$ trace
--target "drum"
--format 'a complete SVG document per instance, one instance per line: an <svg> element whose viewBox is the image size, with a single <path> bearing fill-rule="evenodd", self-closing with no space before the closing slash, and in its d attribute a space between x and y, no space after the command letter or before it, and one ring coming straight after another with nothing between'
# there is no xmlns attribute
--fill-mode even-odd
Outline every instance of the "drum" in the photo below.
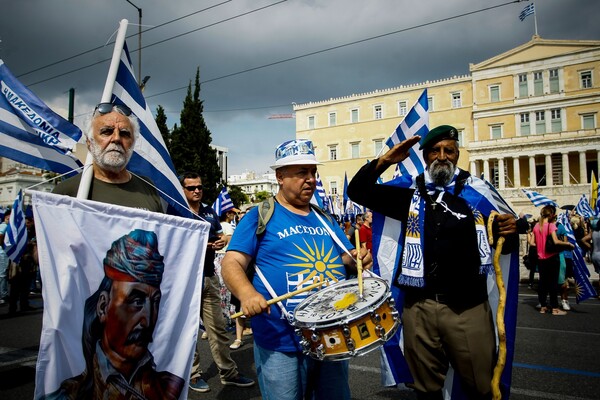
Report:
<svg viewBox="0 0 600 400"><path fill-rule="evenodd" d="M379 347L385 342L392 337L399 325L399 316L387 284L383 279L372 277L365 277L363 281L363 298L359 296L358 280L354 279L338 282L309 296L296 307L293 314L293 324L298 335L302 337L300 342L304 352L314 358L320 360L333 361L344 360L357 356L363 355Z"/></svg>

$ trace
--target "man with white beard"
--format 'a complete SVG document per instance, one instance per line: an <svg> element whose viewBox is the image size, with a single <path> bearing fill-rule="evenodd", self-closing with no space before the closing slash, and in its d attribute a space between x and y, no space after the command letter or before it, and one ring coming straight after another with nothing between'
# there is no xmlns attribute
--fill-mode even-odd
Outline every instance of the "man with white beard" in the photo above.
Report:
<svg viewBox="0 0 600 400"><path fill-rule="evenodd" d="M403 229L399 244L403 249L393 283L401 288L404 294L402 321L403 325L404 354L414 381L407 385L415 389L418 399L443 400L442 388L450 363L460 378L462 387L469 399L491 399L491 383L496 357L495 335L491 311L487 296L486 277L493 269L485 222L488 216L482 205L488 200L473 185L484 183L457 167L459 157L458 132L453 126L443 125L433 129L423 138L415 136L396 145L381 157L366 165L355 175L348 187L349 197L355 202L375 211L402 222ZM425 172L416 177L402 176L390 184L377 184L378 177L389 167L405 160L409 155L409 149L420 141L426 166ZM493 237L504 236L506 240L502 253L509 253L518 246L516 218L508 213L495 217Z"/></svg>
<svg viewBox="0 0 600 400"><path fill-rule="evenodd" d="M125 169L133 153L134 146L139 134L139 123L137 118L127 106L110 103L100 103L95 109L90 119L87 120L84 131L88 150L93 156L93 171L94 175L89 192L88 199L102 202L147 210L157 212L164 212L159 196L148 178L134 175ZM52 192L76 197L81 178L80 174L61 182Z"/></svg>

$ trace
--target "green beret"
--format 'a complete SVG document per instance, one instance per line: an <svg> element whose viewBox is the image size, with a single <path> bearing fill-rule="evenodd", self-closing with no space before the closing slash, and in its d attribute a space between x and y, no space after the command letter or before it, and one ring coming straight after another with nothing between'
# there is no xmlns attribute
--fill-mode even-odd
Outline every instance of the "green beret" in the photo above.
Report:
<svg viewBox="0 0 600 400"><path fill-rule="evenodd" d="M449 125L441 125L429 131L429 132L425 137L421 139L420 146L421 150L427 147L430 147L443 140L451 139L452 140L458 140L458 131L453 127Z"/></svg>

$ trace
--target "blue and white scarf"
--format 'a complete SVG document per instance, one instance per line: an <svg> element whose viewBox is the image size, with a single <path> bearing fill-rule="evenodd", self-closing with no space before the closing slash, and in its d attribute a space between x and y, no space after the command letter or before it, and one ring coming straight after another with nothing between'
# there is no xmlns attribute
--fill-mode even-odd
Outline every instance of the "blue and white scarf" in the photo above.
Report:
<svg viewBox="0 0 600 400"><path fill-rule="evenodd" d="M398 279L398 284L416 287L424 287L425 283L424 277L423 248L424 216L425 202L417 186L414 192L410 206L405 231L405 240L401 263L401 273ZM465 198L470 207L475 220L479 251L481 262L480 273L485 274L493 272L492 256L483 215ZM450 183L446 187L436 186L433 182L428 171L424 172L426 190L430 196L437 190L439 194L434 200L437 205L442 207L450 214L449 218L463 219L468 216L452 211L442 199L444 191L453 194L456 186L456 179L460 171L457 167ZM460 197L464 198L461 192Z"/></svg>

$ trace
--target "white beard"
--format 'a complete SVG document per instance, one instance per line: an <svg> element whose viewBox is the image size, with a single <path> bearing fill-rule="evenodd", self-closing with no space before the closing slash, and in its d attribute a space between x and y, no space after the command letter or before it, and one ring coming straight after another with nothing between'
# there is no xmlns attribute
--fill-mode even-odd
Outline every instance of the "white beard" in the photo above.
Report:
<svg viewBox="0 0 600 400"><path fill-rule="evenodd" d="M126 152L122 145L114 143L109 144L104 150L100 148L94 140L90 140L90 151L96 164L101 168L114 173L118 173L124 169L129 161L133 153L133 148L131 148Z"/></svg>
<svg viewBox="0 0 600 400"><path fill-rule="evenodd" d="M429 168L429 173L431 178L435 185L443 187L450 183L452 180L456 167L455 165L448 161L444 161L434 160L431 164Z"/></svg>

